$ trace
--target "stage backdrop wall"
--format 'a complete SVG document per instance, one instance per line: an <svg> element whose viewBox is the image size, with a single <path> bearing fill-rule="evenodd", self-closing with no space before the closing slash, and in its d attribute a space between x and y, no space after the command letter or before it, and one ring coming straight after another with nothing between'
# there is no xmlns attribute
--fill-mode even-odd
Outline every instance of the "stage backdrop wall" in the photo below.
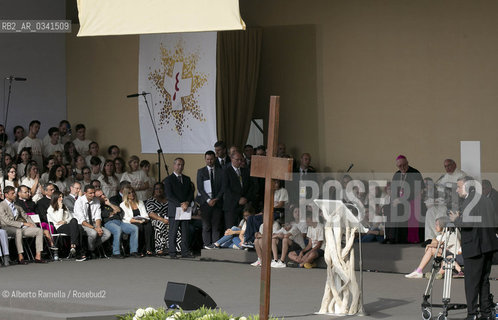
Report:
<svg viewBox="0 0 498 320"><path fill-rule="evenodd" d="M21 34L15 33L0 33L0 83L4 86L0 90L0 123L5 124L5 108L8 92L8 82L3 79L11 75L28 78L26 82L13 82L10 109L8 114L7 131L10 140L13 140L12 128L16 125L23 125L27 131L29 122L34 119L40 120L42 125L39 136L43 137L51 126L58 126L59 121L66 118L66 93L65 34L45 33ZM15 1L1 1L0 6L0 19L65 19L65 0L17 0Z"/></svg>
<svg viewBox="0 0 498 320"><path fill-rule="evenodd" d="M157 140L154 131L153 120L157 129L159 137L164 153L203 153L211 148L217 139L216 130L216 32L200 32L196 33L185 33L146 35L140 36L139 74L138 92L147 92L152 94L147 96L152 116L152 120L143 98L139 97L140 134L143 153L155 153L158 148Z"/></svg>
<svg viewBox="0 0 498 320"><path fill-rule="evenodd" d="M134 154L153 163L158 159L155 154L142 154L140 137L138 104L136 99L127 99L126 95L137 91L138 81L139 36L121 36L76 38L78 26L73 24L73 33L67 35L67 82L68 118L71 123L81 122L86 124L88 138L99 142L103 155L109 145L116 144L121 146L126 159ZM203 155L166 154L166 160L172 173L172 164L174 157L183 156L186 162L185 173L195 180L197 169L204 165ZM158 172L154 165L154 173ZM161 176L165 175L164 169Z"/></svg>

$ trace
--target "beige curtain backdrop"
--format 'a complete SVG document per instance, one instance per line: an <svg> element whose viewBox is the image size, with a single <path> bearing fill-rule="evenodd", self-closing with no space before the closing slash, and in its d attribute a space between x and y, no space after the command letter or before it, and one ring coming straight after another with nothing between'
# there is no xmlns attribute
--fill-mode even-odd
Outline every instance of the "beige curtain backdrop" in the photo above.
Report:
<svg viewBox="0 0 498 320"><path fill-rule="evenodd" d="M232 31L218 32L217 50L217 127L218 139L223 140L229 145L244 146L247 140L254 108L258 77L259 73L262 33L262 29L256 28L251 28L244 31Z"/></svg>

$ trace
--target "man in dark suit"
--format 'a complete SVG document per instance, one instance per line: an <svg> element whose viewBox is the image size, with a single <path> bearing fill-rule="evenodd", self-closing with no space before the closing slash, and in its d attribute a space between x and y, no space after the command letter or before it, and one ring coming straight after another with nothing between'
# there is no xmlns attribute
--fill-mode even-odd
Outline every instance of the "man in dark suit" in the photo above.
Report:
<svg viewBox="0 0 498 320"><path fill-rule="evenodd" d="M242 161L242 154L236 150L232 155L231 160L232 160L231 164L225 168L223 178L223 204L225 223L225 229L231 229L241 218L243 209L246 204L254 200L256 196L256 186L251 177L248 170L240 166Z"/></svg>
<svg viewBox="0 0 498 320"><path fill-rule="evenodd" d="M18 197L16 201L15 200L15 204L21 207L25 213L29 214L31 213L35 214L36 203L31 199L30 192L30 188L29 188L25 185L21 185L18 190Z"/></svg>
<svg viewBox="0 0 498 320"><path fill-rule="evenodd" d="M182 258L192 258L193 256L188 251L188 240L189 220L175 220L177 208L181 208L185 212L190 207L194 197L194 191L192 187L191 179L187 176L182 174L185 162L183 158L175 158L173 168L173 173L164 180L165 191L168 202L169 234L172 235L176 235L179 227L181 227L181 236L182 240L181 245L181 252ZM176 259L176 244L175 237L171 236L169 238L169 254L171 259Z"/></svg>
<svg viewBox="0 0 498 320"><path fill-rule="evenodd" d="M220 168L224 168L230 164L231 160L229 156L227 154L227 150L225 142L220 140L215 143L214 146L216 157L215 165Z"/></svg>
<svg viewBox="0 0 498 320"><path fill-rule="evenodd" d="M488 180L482 180L482 188L483 196L484 196L490 199L493 204L494 211L495 215L495 218L498 222L498 191L495 190L492 186L491 182Z"/></svg>
<svg viewBox="0 0 498 320"><path fill-rule="evenodd" d="M479 299L480 319L494 319L494 311L493 302L490 298L490 288L489 277L491 269L493 256L494 252L498 250L498 240L495 233L495 220L493 206L489 199L476 192L475 187L472 186L475 182L472 177L465 176L457 181L457 192L463 202L459 213L450 212L450 219L454 221L456 225L461 228L461 241L465 270L465 289L468 314L467 319L477 319L478 315L478 297ZM480 222L468 222L472 218L480 218ZM477 203L473 203L477 199Z"/></svg>
<svg viewBox="0 0 498 320"><path fill-rule="evenodd" d="M198 196L197 201L200 205L202 224L202 236L205 250L214 248L212 244L220 238L220 231L222 216L222 200L223 194L222 183L223 179L222 174L222 169L215 166L215 154L212 150L205 153L205 158L206 166L198 169L197 176L197 182Z"/></svg>
<svg viewBox="0 0 498 320"><path fill-rule="evenodd" d="M55 190L59 191L57 186L56 185L52 183L48 183L45 187L45 196L36 203L35 213L39 215L41 221L44 222L48 222L47 219L47 209L49 208L51 200L52 195Z"/></svg>

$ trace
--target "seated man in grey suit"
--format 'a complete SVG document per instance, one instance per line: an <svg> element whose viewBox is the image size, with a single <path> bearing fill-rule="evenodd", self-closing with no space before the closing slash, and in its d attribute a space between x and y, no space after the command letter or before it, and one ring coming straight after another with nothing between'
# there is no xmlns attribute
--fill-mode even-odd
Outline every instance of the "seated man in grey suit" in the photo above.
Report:
<svg viewBox="0 0 498 320"><path fill-rule="evenodd" d="M97 243L102 243L108 240L111 236L111 232L100 225L102 224L101 217L101 205L99 200L95 198L95 188L91 185L86 185L84 191L84 195L79 197L74 206L74 212L73 216L77 219L79 224L82 226L88 237L88 248L90 252L87 256L95 257L94 251Z"/></svg>
<svg viewBox="0 0 498 320"><path fill-rule="evenodd" d="M71 184L70 189L70 193L68 196L64 197L63 202L69 212L72 214L74 213L74 206L76 201L79 196L81 196L80 192L81 190L81 183L76 181Z"/></svg>
<svg viewBox="0 0 498 320"><path fill-rule="evenodd" d="M37 227L29 216L25 213L21 207L15 205L16 195L15 188L11 186L6 186L4 190L5 201L0 202L0 226L6 231L9 236L14 236L19 258L19 264L27 264L27 262L23 256L23 242L22 244L23 237L36 237L36 250L35 263L44 263L41 257L41 253L43 250L43 233L42 229Z"/></svg>

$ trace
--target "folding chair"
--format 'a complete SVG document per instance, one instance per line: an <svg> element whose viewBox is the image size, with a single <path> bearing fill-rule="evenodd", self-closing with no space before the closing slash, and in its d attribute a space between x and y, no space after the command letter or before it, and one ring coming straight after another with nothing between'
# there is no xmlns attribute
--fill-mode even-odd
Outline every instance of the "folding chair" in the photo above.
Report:
<svg viewBox="0 0 498 320"><path fill-rule="evenodd" d="M41 220L38 214L32 214L34 215L29 215L29 216L34 223L40 228L41 228L43 232L43 229L41 225ZM52 261L54 257L51 251L49 242L48 241L45 236L46 235L43 235L44 243L45 243L47 248L48 248L48 252L51 259ZM51 234L51 231L49 227L49 231Z"/></svg>

